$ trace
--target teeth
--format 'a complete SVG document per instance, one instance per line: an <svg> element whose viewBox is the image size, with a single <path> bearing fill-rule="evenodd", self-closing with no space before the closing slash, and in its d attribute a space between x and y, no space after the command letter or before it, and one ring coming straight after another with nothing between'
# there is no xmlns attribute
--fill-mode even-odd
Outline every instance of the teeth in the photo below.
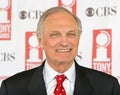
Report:
<svg viewBox="0 0 120 95"><path fill-rule="evenodd" d="M58 49L57 52L68 52L73 49Z"/></svg>

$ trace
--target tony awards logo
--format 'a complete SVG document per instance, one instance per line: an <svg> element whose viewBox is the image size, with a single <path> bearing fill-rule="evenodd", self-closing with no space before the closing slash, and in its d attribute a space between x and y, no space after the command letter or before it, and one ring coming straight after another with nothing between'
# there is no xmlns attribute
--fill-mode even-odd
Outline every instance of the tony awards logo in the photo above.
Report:
<svg viewBox="0 0 120 95"><path fill-rule="evenodd" d="M0 0L0 40L9 40L11 37L11 0Z"/></svg>
<svg viewBox="0 0 120 95"><path fill-rule="evenodd" d="M93 48L92 53L93 51L92 56L92 68L95 69L105 72L109 74L111 74L111 58L112 60L111 55L111 29L103 29L99 30L94 30L93 33Z"/></svg>
<svg viewBox="0 0 120 95"><path fill-rule="evenodd" d="M32 32L27 32L26 35L26 67L25 65L26 70L33 68L40 65L42 62L43 57L42 53L43 53L41 48L39 48L38 41L37 40L36 33Z"/></svg>
<svg viewBox="0 0 120 95"><path fill-rule="evenodd" d="M66 8L72 12L72 13L76 15L76 0L58 0L58 6L61 6Z"/></svg>
<svg viewBox="0 0 120 95"><path fill-rule="evenodd" d="M108 58L107 53L107 47L110 43L110 35L105 31L101 31L96 37L96 42L97 46L96 51L96 58L94 58L94 61L110 61L110 58Z"/></svg>

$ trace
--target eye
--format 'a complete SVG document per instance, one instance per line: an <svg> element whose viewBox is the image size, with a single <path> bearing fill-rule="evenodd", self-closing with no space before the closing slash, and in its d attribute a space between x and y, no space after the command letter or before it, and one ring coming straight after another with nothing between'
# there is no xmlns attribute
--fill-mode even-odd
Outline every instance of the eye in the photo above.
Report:
<svg viewBox="0 0 120 95"><path fill-rule="evenodd" d="M76 35L76 33L72 32L71 32L66 35L69 37L75 37Z"/></svg>
<svg viewBox="0 0 120 95"><path fill-rule="evenodd" d="M51 39L52 38L56 38L60 36L61 34L58 32L54 32L50 34Z"/></svg>

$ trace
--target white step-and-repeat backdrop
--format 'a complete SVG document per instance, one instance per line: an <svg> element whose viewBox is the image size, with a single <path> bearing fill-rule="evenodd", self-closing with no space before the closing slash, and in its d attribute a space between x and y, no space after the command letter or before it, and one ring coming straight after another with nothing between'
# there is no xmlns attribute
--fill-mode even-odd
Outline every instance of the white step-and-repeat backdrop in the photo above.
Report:
<svg viewBox="0 0 120 95"><path fill-rule="evenodd" d="M5 79L17 73L22 71L31 69L41 64L45 57L43 50L38 46L36 35L36 29L39 18L45 10L53 6L61 6L65 7L80 18L82 22L83 32L80 39L80 43L79 48L78 55L76 58L80 65L101 71L117 77L120 83L120 0L0 0L0 83Z"/></svg>

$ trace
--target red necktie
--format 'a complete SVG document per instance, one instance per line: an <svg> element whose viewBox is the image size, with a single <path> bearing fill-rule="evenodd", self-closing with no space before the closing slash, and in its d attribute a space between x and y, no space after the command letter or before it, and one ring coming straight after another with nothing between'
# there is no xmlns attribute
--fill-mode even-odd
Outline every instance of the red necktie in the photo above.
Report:
<svg viewBox="0 0 120 95"><path fill-rule="evenodd" d="M66 95L65 89L64 88L62 84L64 80L66 77L67 76L62 75L58 75L56 76L57 84L54 91L54 95Z"/></svg>

